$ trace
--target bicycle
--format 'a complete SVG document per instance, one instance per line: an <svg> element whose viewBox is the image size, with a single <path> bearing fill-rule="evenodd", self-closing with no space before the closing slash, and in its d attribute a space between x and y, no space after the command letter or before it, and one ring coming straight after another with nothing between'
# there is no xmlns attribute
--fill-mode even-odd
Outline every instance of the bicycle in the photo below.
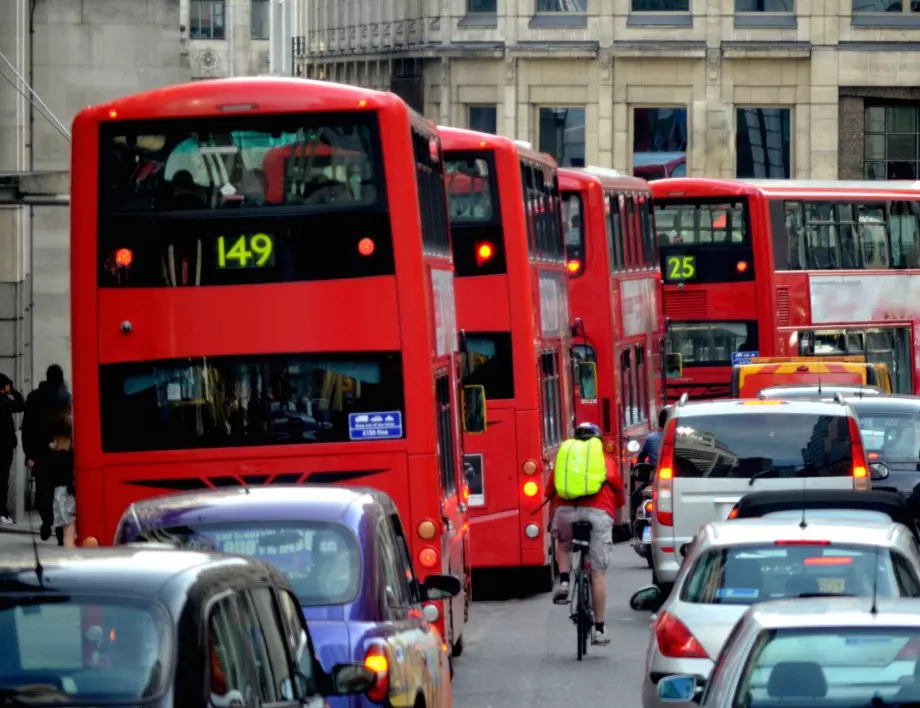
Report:
<svg viewBox="0 0 920 708"><path fill-rule="evenodd" d="M587 650L588 642L593 640L594 622L593 598L590 567L590 563L587 559L592 529L592 524L587 521L578 521L573 523L572 538L572 564L571 583L569 600L570 604L570 617L577 627L577 660L581 661Z"/></svg>

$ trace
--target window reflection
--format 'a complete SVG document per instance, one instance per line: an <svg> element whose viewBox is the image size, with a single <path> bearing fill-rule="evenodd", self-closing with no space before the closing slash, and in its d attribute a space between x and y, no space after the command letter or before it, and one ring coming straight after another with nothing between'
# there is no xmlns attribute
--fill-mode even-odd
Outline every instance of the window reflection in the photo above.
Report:
<svg viewBox="0 0 920 708"><path fill-rule="evenodd" d="M293 355L221 357L105 365L101 369L103 449L108 452L341 442L355 439L357 427L373 427L377 438L403 438L405 428L401 360L399 353L353 354ZM380 413L381 421L351 422L348 414ZM392 415L390 423L382 417Z"/></svg>
<svg viewBox="0 0 920 708"><path fill-rule="evenodd" d="M786 108L738 108L736 118L736 176L740 178L787 179L791 178L790 110Z"/></svg>
<svg viewBox="0 0 920 708"><path fill-rule="evenodd" d="M684 366L721 365L730 365L733 352L747 352L758 351L757 331L755 323L741 322L704 322L696 323L678 322L669 324L667 353L681 354Z"/></svg>
<svg viewBox="0 0 920 708"><path fill-rule="evenodd" d="M686 175L686 155L688 142L687 119L687 111L683 108L635 108L634 114L633 161L633 175L648 180L652 180Z"/></svg>
<svg viewBox="0 0 920 708"><path fill-rule="evenodd" d="M560 166L573 167L585 167L585 107L569 107L567 108L539 108L539 150L552 156Z"/></svg>

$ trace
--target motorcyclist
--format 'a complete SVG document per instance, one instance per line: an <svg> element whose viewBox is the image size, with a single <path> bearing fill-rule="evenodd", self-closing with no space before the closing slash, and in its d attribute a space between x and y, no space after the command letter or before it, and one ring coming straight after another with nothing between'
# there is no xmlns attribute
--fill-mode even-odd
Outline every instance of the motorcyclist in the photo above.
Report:
<svg viewBox="0 0 920 708"><path fill-rule="evenodd" d="M626 502L625 492L616 462L599 447L606 473L604 482L595 494L572 499L562 498L557 490L555 475L547 486L544 496L548 499L558 498L558 506L554 520L554 534L556 541L556 557L560 574L557 586L553 593L553 603L564 604L568 598L571 566L572 536L573 524L577 521L589 521L592 525L588 555L591 566L591 575L595 621L594 643L601 645L609 644L610 637L605 628L604 611L606 600L606 573L616 513ZM591 423L582 423L575 428L574 441L602 440L602 433L599 427Z"/></svg>
<svg viewBox="0 0 920 708"><path fill-rule="evenodd" d="M662 437L662 432L667 422L671 408L670 406L663 406L658 413L658 430L651 432L645 440L637 456L636 463L646 463L653 466L657 466L658 453Z"/></svg>

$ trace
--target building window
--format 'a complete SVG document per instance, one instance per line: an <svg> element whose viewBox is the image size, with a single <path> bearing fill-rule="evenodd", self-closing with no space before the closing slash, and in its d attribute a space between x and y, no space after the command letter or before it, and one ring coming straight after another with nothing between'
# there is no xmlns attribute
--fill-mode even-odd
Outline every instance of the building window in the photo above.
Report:
<svg viewBox="0 0 920 708"><path fill-rule="evenodd" d="M916 12L920 13L920 0L853 0L852 5L852 10L853 14L864 13L910 12Z"/></svg>
<svg viewBox="0 0 920 708"><path fill-rule="evenodd" d="M790 108L738 108L736 115L736 178L775 179L791 179Z"/></svg>
<svg viewBox="0 0 920 708"><path fill-rule="evenodd" d="M631 7L633 12L689 12L689 0L632 0Z"/></svg>
<svg viewBox="0 0 920 708"><path fill-rule="evenodd" d="M586 8L587 0L537 0L537 12L565 12L582 13L586 12Z"/></svg>
<svg viewBox="0 0 920 708"><path fill-rule="evenodd" d="M252 0L251 13L251 38L255 40L266 40L270 39L270 5L269 0Z"/></svg>
<svg viewBox="0 0 920 708"><path fill-rule="evenodd" d="M686 108L668 107L669 108L634 108L633 149L633 174L647 180L686 176L687 128L687 112Z"/></svg>
<svg viewBox="0 0 920 708"><path fill-rule="evenodd" d="M497 134L497 107L490 105L470 105L468 108L468 125L470 130L493 134Z"/></svg>
<svg viewBox="0 0 920 708"><path fill-rule="evenodd" d="M560 166L573 167L585 167L585 109L578 107L570 108L539 108L539 150L553 156Z"/></svg>
<svg viewBox="0 0 920 708"><path fill-rule="evenodd" d="M795 0L735 0L735 11L739 13L757 12L774 13L795 13Z"/></svg>
<svg viewBox="0 0 920 708"><path fill-rule="evenodd" d="M865 110L864 176L871 180L903 179L916 180L920 171L918 171L918 134L920 130L918 123L918 108L914 106L869 106Z"/></svg>
<svg viewBox="0 0 920 708"><path fill-rule="evenodd" d="M225 0L190 0L189 35L191 39L204 39L221 40L225 39Z"/></svg>
<svg viewBox="0 0 920 708"><path fill-rule="evenodd" d="M497 0L468 0L468 12L473 13L497 13Z"/></svg>

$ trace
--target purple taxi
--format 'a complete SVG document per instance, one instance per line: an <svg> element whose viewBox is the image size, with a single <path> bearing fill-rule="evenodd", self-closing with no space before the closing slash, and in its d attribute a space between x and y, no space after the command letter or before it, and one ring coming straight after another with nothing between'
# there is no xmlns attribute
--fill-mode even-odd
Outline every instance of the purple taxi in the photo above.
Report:
<svg viewBox="0 0 920 708"><path fill-rule="evenodd" d="M461 592L460 580L452 576L429 576L424 584L416 581L399 513L388 495L373 489L301 485L219 489L162 496L132 504L124 513L116 531L115 544L155 543L253 556L273 564L287 575L302 605L321 665L329 672L335 664L359 662L376 672L377 682L365 695L330 698L330 706L343 708L377 704L401 706L423 705L444 708L450 706L449 651L436 628L424 618L422 601L449 598Z"/></svg>

